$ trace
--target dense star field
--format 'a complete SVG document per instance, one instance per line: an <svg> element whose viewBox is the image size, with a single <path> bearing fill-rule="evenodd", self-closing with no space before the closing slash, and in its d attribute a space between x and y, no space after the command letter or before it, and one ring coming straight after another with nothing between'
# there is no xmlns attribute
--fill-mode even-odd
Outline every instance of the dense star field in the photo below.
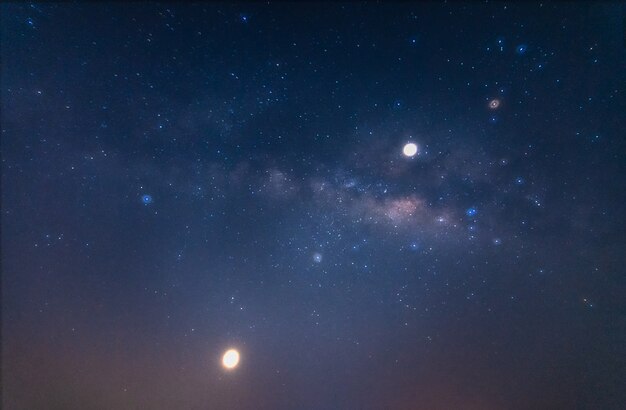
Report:
<svg viewBox="0 0 626 410"><path fill-rule="evenodd" d="M622 5L605 3L373 3L73 3L20 3L1 4L2 258L2 409L624 409L626 398L626 57Z"/></svg>

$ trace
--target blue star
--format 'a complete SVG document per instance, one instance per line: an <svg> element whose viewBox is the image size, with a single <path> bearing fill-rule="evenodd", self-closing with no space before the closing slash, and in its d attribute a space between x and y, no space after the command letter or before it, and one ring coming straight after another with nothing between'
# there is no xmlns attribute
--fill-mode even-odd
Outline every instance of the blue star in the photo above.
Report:
<svg viewBox="0 0 626 410"><path fill-rule="evenodd" d="M477 213L477 209L475 207L471 207L466 210L466 215L472 217L470 216L475 216Z"/></svg>
<svg viewBox="0 0 626 410"><path fill-rule="evenodd" d="M515 181L516 184L519 185L523 185L525 181L524 180L522 177L517 177Z"/></svg>
<svg viewBox="0 0 626 410"><path fill-rule="evenodd" d="M521 44L516 47L516 53L520 55L522 55L526 53L527 49L527 45L523 44Z"/></svg>
<svg viewBox="0 0 626 410"><path fill-rule="evenodd" d="M151 195L145 194L143 196L142 194L141 200L144 205L148 205L152 203L153 199Z"/></svg>

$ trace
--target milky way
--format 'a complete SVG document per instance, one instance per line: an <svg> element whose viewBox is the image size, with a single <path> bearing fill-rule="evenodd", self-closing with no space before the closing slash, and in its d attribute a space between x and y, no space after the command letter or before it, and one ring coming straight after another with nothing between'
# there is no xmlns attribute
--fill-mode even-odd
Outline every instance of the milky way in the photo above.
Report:
<svg viewBox="0 0 626 410"><path fill-rule="evenodd" d="M609 4L399 3L276 3L112 4L86 3L0 4L2 169L2 409L620 409L625 401L626 199L624 51L621 7Z"/></svg>

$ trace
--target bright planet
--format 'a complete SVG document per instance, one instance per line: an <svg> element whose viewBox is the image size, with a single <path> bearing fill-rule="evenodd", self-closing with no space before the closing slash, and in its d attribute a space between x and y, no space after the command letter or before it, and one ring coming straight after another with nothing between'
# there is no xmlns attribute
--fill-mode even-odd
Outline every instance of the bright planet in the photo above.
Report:
<svg viewBox="0 0 626 410"><path fill-rule="evenodd" d="M234 349L229 349L229 350L225 352L223 356L222 361L223 366L227 369L231 369L235 368L238 364L240 359L240 355L238 351Z"/></svg>
<svg viewBox="0 0 626 410"><path fill-rule="evenodd" d="M414 143L408 143L404 145L403 150L403 154L408 157L412 157L416 155L418 151L418 146Z"/></svg>

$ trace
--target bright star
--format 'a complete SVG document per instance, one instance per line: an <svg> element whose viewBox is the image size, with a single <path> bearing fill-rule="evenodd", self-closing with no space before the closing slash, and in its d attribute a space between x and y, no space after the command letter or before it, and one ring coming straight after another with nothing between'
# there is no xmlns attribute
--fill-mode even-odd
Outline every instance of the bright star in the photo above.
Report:
<svg viewBox="0 0 626 410"><path fill-rule="evenodd" d="M229 349L229 350L225 352L223 356L222 361L223 366L227 369L231 369L235 368L238 364L240 359L240 355L238 351L234 349Z"/></svg>
<svg viewBox="0 0 626 410"><path fill-rule="evenodd" d="M498 109L501 103L502 102L498 99L491 99L489 103L489 108L493 110Z"/></svg>
<svg viewBox="0 0 626 410"><path fill-rule="evenodd" d="M418 152L418 146L414 143L408 143L404 145L403 150L403 154L407 157L414 157Z"/></svg>

